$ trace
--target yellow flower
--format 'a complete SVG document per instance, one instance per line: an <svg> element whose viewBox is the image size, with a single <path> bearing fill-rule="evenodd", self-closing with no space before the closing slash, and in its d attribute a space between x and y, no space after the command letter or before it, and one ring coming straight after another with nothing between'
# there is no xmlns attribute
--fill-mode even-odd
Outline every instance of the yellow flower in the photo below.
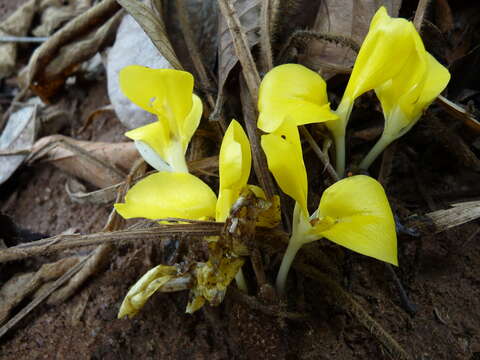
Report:
<svg viewBox="0 0 480 360"><path fill-rule="evenodd" d="M450 79L450 72L426 51L419 35L415 33L415 51L398 74L375 89L376 94L380 101L385 119L385 127L381 137L369 153L360 164L361 168L367 169L384 149L392 142L402 136L411 129L414 124L419 120L424 111L443 90L447 85Z"/></svg>
<svg viewBox="0 0 480 360"><path fill-rule="evenodd" d="M193 93L193 76L187 72L169 69L152 69L136 65L132 65L122 69L119 74L120 86L123 93L134 103L146 111L157 115L158 121L128 132L124 135L134 140L140 153L149 164L160 171L188 172L184 156L189 142L199 124L203 108L200 98Z"/></svg>
<svg viewBox="0 0 480 360"><path fill-rule="evenodd" d="M309 216L307 205L307 175L301 152L298 130L294 127L284 127L281 134L270 134L262 136L261 143L267 158L268 166L281 189L296 201L294 213L292 234L278 274L276 283L278 291L283 292L290 266L297 252L303 244L317 240L323 237L359 253L397 265L396 235L394 219L385 193L382 186L374 179L366 176L360 175L340 180L326 190L322 195L318 209L313 215Z"/></svg>
<svg viewBox="0 0 480 360"><path fill-rule="evenodd" d="M259 113L258 128L268 133L275 132L287 118L297 126L334 120L338 118L335 114L330 111L326 90L326 84L320 75L301 65L295 64L284 64L274 68L266 74L261 83L259 90L258 107Z"/></svg>
<svg viewBox="0 0 480 360"><path fill-rule="evenodd" d="M188 173L159 172L148 176L137 183L128 191L124 203L118 203L113 206L123 218L141 217L151 219L158 219L172 217L190 219L214 218L219 222L225 221L229 214L231 208L245 188L249 187L257 196L265 198L265 194L260 188L247 185L251 167L251 154L249 141L240 124L233 119L225 134L220 151L219 165L220 185L218 202L215 194L208 185L196 177ZM190 275L176 273L176 267L159 265L145 274L128 292L119 313L119 317L135 315L153 293L161 290L171 282L175 285L179 280L183 284L190 278L193 284L192 293L193 297L187 308L187 312L193 312L202 306L206 300L215 305L222 300L228 285L236 275L239 286L245 288L241 271L244 260L232 252L225 258L223 252L215 248L217 239L213 239L209 245L212 250L209 261L205 263L196 263ZM257 225L275 227L280 220L280 214L274 200L273 206L261 213Z"/></svg>
<svg viewBox="0 0 480 360"><path fill-rule="evenodd" d="M357 57L348 83L340 104L336 112L339 117L339 121L326 123L334 138L336 147L336 166L338 175L342 177L345 169L345 131L355 99L366 92L379 86L397 75L409 60L415 49L415 43L414 38L418 35L412 23L404 19L398 18L391 18L384 7L380 7L372 19L368 33L363 42Z"/></svg>

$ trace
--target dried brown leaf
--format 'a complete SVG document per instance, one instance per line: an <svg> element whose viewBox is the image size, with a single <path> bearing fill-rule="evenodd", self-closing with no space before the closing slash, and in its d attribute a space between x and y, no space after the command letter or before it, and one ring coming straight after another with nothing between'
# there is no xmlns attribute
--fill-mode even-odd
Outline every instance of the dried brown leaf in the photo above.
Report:
<svg viewBox="0 0 480 360"><path fill-rule="evenodd" d="M39 139L34 145L28 162L32 162L41 159L49 162L69 174L86 181L99 188L104 188L118 183L124 180L125 175L139 156L133 142L111 143L83 141L77 140L61 135L54 135Z"/></svg>
<svg viewBox="0 0 480 360"><path fill-rule="evenodd" d="M35 141L36 131L36 115L37 113L35 105L30 105L22 108L11 114L7 124L0 137L0 152L4 154L10 153L14 154L19 151L23 151L31 147ZM26 157L26 154L8 155L0 155L0 184L8 180L15 170L22 164Z"/></svg>
<svg viewBox="0 0 480 360"><path fill-rule="evenodd" d="M11 278L0 290L0 324L6 320L11 310L23 300L23 299L31 294L40 287L44 283L58 278L78 262L81 259L77 257L70 257L58 261L54 263L44 264L37 272L31 273L18 274Z"/></svg>
<svg viewBox="0 0 480 360"><path fill-rule="evenodd" d="M219 24L218 71L218 80L219 92L221 92L224 86L230 72L239 60L235 49L234 40L229 29L227 21L225 17L221 16L219 20ZM245 32L249 48L259 43L260 37L260 21L261 1L257 0L237 0L235 1L229 1L238 16L241 25Z"/></svg>
<svg viewBox="0 0 480 360"><path fill-rule="evenodd" d="M21 6L4 21L0 25L0 36L23 36L27 35L29 29L36 11L38 0L30 0ZM10 75L14 69L16 63L17 47L17 43L4 43L0 45L0 78Z"/></svg>
<svg viewBox="0 0 480 360"><path fill-rule="evenodd" d="M385 6L390 16L397 16L401 5L402 0L325 0L321 4L312 30L319 33L323 33L350 38L356 43L361 44L368 30L371 19L380 6ZM310 44L304 54L299 58L300 62L309 67L316 70L325 68L325 64L336 66L341 68L352 67L356 56L355 52L347 47L332 43L319 40L314 40ZM323 75L330 77L338 73L330 68Z"/></svg>
<svg viewBox="0 0 480 360"><path fill-rule="evenodd" d="M116 0L139 24L159 51L175 69L184 69L177 57L168 37L163 19L159 16L150 8L146 5L136 0Z"/></svg>
<svg viewBox="0 0 480 360"><path fill-rule="evenodd" d="M120 7L115 0L104 0L74 19L54 34L36 50L30 59L24 86L29 87L45 101L49 100L63 85L67 77L74 72L80 63L90 58L108 44L113 36L121 17Z"/></svg>
<svg viewBox="0 0 480 360"><path fill-rule="evenodd" d="M43 1L40 5L41 16L40 23L32 32L33 35L37 37L45 37L49 36L63 24L84 12L91 6L91 0L71 0L66 2L61 2Z"/></svg>

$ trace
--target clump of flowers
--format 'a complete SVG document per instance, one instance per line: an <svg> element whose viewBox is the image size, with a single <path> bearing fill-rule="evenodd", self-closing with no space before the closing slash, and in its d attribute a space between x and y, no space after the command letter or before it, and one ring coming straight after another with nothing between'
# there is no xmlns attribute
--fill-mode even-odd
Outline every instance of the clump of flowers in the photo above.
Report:
<svg viewBox="0 0 480 360"><path fill-rule="evenodd" d="M345 132L355 99L373 89L381 102L385 118L384 132L378 142L359 166L367 169L386 146L409 130L419 119L424 111L446 86L450 76L447 70L426 51L420 37L410 21L390 17L382 6L372 19L370 29L360 50L340 104L335 111L330 110L325 82L320 75L298 64L285 64L276 67L266 74L259 88L258 101L258 128L267 133L261 137L261 146L266 155L268 167L282 191L295 200L292 233L276 279L277 292L284 293L289 270L297 252L305 244L324 238L359 253L398 266L395 221L385 192L381 184L369 176L357 175L339 180L324 191L316 209L311 215L307 206L308 183L298 126L324 122L335 142L337 174L342 178L345 171ZM159 117L157 122L127 132L146 161L159 171L141 180L130 189L123 203L115 204L115 208L123 218L139 217L153 219L173 217L195 220L227 221L237 200L251 196L266 200L262 189L248 184L252 160L249 140L242 127L236 120L232 120L222 141L219 158L219 198L208 185L188 172L185 156L188 144L199 124L202 113L202 102L193 92L193 77L185 71L151 69L130 65L119 74L122 91L137 105ZM195 262L188 267L159 265L147 272L127 293L118 316L134 316L154 292L190 289L190 299L186 312L195 312L207 302L215 306L222 301L228 286L235 277L240 288L248 290L241 268L245 260L245 246L234 247L225 238L216 236L205 239L209 252L208 260ZM280 221L278 198L273 198L271 206L260 209L252 224L274 228Z"/></svg>
<svg viewBox="0 0 480 360"><path fill-rule="evenodd" d="M174 94L178 92L180 98L196 98L191 92L193 84L186 86L182 80L190 80L191 74L170 69L166 74L161 70L136 67L123 69L121 76L122 82L136 72L140 83L143 76L149 76L153 73L161 75L159 81L166 78L167 84L154 86L147 81L145 86L152 85L151 90L140 95L128 84L121 85L127 96L136 95L131 100L145 108L156 111L159 116L158 122L130 131L125 135L134 138L140 153L149 164L159 164L158 172L150 175L138 182L127 192L124 203L118 203L113 206L123 218L145 218L153 220L172 217L194 220L207 220L214 219L219 222L225 222L232 206L245 190L253 191L257 197L266 198L263 190L258 187L247 184L251 168L250 143L240 124L236 120L232 120L224 136L220 150L219 163L220 186L218 198L210 187L197 177L189 173L184 157L185 150L194 131L198 125L197 112L201 105L192 105L192 108L177 106ZM119 312L119 317L135 315L151 296L157 291L175 291L190 289L191 295L186 311L191 313L199 309L207 301L215 306L223 300L228 285L235 277L240 288L247 290L241 269L245 259L232 248L229 248L217 237L207 239L210 256L207 262L195 262L186 272L179 266L158 265L139 279L126 295ZM262 226L275 227L279 221L278 205L259 213L258 224ZM150 102L145 102L145 98L150 98Z"/></svg>

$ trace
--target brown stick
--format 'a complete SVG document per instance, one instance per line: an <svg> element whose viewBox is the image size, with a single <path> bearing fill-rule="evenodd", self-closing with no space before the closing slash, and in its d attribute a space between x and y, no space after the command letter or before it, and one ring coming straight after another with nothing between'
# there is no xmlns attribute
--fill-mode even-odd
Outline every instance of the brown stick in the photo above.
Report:
<svg viewBox="0 0 480 360"><path fill-rule="evenodd" d="M205 236L211 236L220 235L224 224L211 222L203 224L183 224L161 225L145 229L127 230L123 230L111 232L90 234L86 235L59 235L38 241L0 250L0 263L28 258L29 257L43 255L62 250L93 245L100 245L106 243L114 243L118 244L122 242L150 240L157 240L165 236L180 235L186 233L190 235Z"/></svg>
<svg viewBox="0 0 480 360"><path fill-rule="evenodd" d="M238 16L234 8L229 0L218 0L219 7L223 16L225 17L229 30L233 39L233 42L236 54L242 67L242 71L244 75L247 86L254 103L257 104L258 94L258 89L260 82L260 77L250 50L245 32L241 24Z"/></svg>

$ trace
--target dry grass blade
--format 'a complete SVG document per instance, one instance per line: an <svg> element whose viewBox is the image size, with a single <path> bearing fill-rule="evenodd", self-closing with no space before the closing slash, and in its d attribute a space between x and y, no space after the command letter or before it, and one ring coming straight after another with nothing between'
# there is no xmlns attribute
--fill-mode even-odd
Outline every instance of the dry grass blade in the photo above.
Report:
<svg viewBox="0 0 480 360"><path fill-rule="evenodd" d="M300 126L300 130L302 134L309 144L312 149L322 162L325 168L330 176L334 182L340 180L335 170L330 163L328 155L322 151L316 142L308 131L305 126Z"/></svg>
<svg viewBox="0 0 480 360"><path fill-rule="evenodd" d="M471 113L461 106L449 100L441 95L439 95L436 101L444 110L454 117L460 120L465 121L466 125L468 126L477 133L480 133L480 121L475 118Z"/></svg>
<svg viewBox="0 0 480 360"><path fill-rule="evenodd" d="M23 259L30 257L42 255L43 256L54 252L63 250L94 245L99 245L108 243L119 244L123 242L151 240L157 240L163 237L187 234L194 236L217 236L221 234L224 224L212 222L211 223L191 224L183 224L161 225L145 229L127 230L123 230L85 235L59 235L38 241L0 250L0 263Z"/></svg>
<svg viewBox="0 0 480 360"><path fill-rule="evenodd" d="M260 139L257 127L256 125L257 113L256 109L246 89L245 82L242 77L240 84L240 94L243 110L243 115L248 136L250 141L254 170L258 181L260 185L265 191L268 198L271 198L276 192L272 177L268 169L266 158L260 145Z"/></svg>
<svg viewBox="0 0 480 360"><path fill-rule="evenodd" d="M254 60L251 52L247 36L236 11L229 0L218 0L218 2L221 12L227 23L228 28L232 37L236 55L241 64L246 83L254 103L257 104L258 88L261 80Z"/></svg>
<svg viewBox="0 0 480 360"><path fill-rule="evenodd" d="M432 219L436 227L436 232L441 232L451 228L480 218L480 201L470 201L450 205L453 207L449 209L443 209L425 214Z"/></svg>
<svg viewBox="0 0 480 360"><path fill-rule="evenodd" d="M183 68L177 57L168 37L163 19L155 14L155 12L147 6L139 1L135 0L116 0L138 23L150 38L152 42L160 52L175 69L182 70Z"/></svg>
<svg viewBox="0 0 480 360"><path fill-rule="evenodd" d="M425 15L428 6L430 2L430 0L419 0L414 19L413 21L414 25L418 32L421 32L421 29Z"/></svg>
<svg viewBox="0 0 480 360"><path fill-rule="evenodd" d="M272 69L273 65L273 60L271 40L271 30L272 28L270 22L272 18L272 0L265 0L262 2L261 13L261 22L260 43L262 59L264 67L264 71L266 72Z"/></svg>
<svg viewBox="0 0 480 360"><path fill-rule="evenodd" d="M3 326L0 329L0 338L3 336L20 321L27 315L37 306L50 296L51 293L53 292L65 283L82 268L85 263L89 260L92 254L88 254L83 260L81 260L78 264L74 266L53 283L49 289L36 298L31 302L17 314L12 318Z"/></svg>

